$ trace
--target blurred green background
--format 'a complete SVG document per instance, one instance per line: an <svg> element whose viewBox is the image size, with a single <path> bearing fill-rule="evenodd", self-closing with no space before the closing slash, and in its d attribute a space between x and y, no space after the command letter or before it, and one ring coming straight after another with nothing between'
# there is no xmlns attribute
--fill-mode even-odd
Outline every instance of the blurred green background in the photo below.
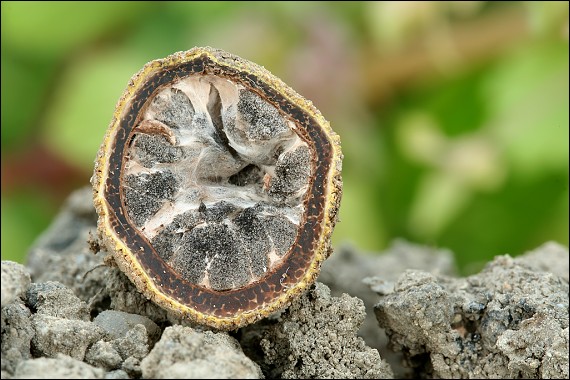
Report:
<svg viewBox="0 0 570 380"><path fill-rule="evenodd" d="M520 254L552 239L568 246L568 182L569 122L568 2L116 2L1 2L1 156L2 167L1 258L24 262L28 247L48 225L71 190L88 184L95 156L118 100L129 78L148 61L196 46L215 46L265 66L317 106L342 138L344 195L333 243L338 246L347 242L367 252L385 249L394 238L402 237L418 243L453 249L462 272L469 273L497 254Z"/></svg>

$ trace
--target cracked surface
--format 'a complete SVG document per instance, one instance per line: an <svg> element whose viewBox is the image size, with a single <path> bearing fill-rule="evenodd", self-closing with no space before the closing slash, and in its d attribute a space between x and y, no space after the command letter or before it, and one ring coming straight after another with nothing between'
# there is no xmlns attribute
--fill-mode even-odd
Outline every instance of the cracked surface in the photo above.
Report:
<svg viewBox="0 0 570 380"><path fill-rule="evenodd" d="M375 307L375 311L380 327L385 328L392 348L403 353L406 365L414 370L413 378L568 378L568 283L562 278L539 269L528 258L522 257L514 259L506 255L496 257L481 273L464 278L453 279L434 275L418 270L407 270L394 285L393 292L383 295ZM566 249L564 261L569 257ZM554 262L553 255L548 258Z"/></svg>
<svg viewBox="0 0 570 380"><path fill-rule="evenodd" d="M307 144L295 132L295 124L287 119L272 105L253 92L229 80L209 75L198 75L188 77L162 89L151 99L142 119L136 127L127 149L128 155L124 170L123 198L128 215L134 224L149 241L163 260L189 282L218 291L241 287L263 278L264 274L279 264L294 242L303 212L303 199L307 191L311 169L311 156Z"/></svg>

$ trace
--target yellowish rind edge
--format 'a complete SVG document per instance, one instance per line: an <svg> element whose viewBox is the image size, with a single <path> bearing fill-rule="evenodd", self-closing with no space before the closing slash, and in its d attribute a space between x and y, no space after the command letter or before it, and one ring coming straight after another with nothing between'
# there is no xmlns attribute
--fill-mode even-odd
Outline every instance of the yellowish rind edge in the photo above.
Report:
<svg viewBox="0 0 570 380"><path fill-rule="evenodd" d="M125 91L117 103L114 114L95 161L95 169L92 181L94 192L94 205L99 216L98 231L104 247L112 253L119 267L145 296L161 306L197 323L206 325L222 330L232 330L254 322L289 305L294 296L301 293L316 280L322 263L330 254L330 237L337 220L337 214L342 193L341 167L342 163L342 155L339 136L332 130L329 123L315 107L312 103L301 96L283 82L261 66L217 49L197 47L187 51L175 53L165 58L149 62L136 74L131 79ZM149 277L124 243L114 233L109 221L109 206L104 198L104 190L111 146L116 133L121 115L126 105L146 78L163 68L191 60L203 54L207 56L221 66L227 66L256 75L276 89L290 101L299 106L316 120L326 133L333 149L332 163L327 178L327 200L324 211L323 227L313 260L303 279L290 288L273 302L231 317L221 318L199 312L161 293L156 286L153 279Z"/></svg>

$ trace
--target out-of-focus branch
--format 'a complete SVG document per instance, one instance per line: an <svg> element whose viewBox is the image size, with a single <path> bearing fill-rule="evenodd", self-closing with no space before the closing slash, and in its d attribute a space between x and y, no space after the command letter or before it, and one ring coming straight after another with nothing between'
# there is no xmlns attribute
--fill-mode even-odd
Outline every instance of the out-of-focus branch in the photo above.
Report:
<svg viewBox="0 0 570 380"><path fill-rule="evenodd" d="M468 65L483 62L496 56L523 39L528 38L530 31L528 16L523 8L517 7L509 7L492 11L488 14L460 24L445 26L444 30L437 30L421 37L415 43L409 44L407 50L389 54L382 54L376 50L363 51L362 67L363 91L368 104L378 105L386 101L395 89L405 87L431 75L445 75L455 72Z"/></svg>

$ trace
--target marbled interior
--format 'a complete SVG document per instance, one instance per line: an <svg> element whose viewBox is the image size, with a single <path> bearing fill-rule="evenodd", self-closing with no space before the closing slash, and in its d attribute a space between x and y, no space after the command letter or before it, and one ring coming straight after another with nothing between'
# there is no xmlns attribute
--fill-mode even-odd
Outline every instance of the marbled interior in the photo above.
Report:
<svg viewBox="0 0 570 380"><path fill-rule="evenodd" d="M190 282L218 291L239 288L262 278L281 262L296 238L297 228L302 221L303 204L312 171L312 162L309 146L295 133L295 124L285 118L276 108L248 89L223 78L202 75L188 77L162 90L151 100L142 120L134 131L124 172L123 199L130 218L166 262Z"/></svg>

